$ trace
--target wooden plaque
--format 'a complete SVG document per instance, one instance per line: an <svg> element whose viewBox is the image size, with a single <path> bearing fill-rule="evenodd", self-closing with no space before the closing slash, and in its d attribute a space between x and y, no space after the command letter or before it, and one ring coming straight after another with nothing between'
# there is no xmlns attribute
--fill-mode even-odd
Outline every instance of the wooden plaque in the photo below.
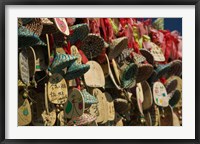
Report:
<svg viewBox="0 0 200 144"><path fill-rule="evenodd" d="M67 84L65 80L60 74L56 73L54 74L49 78L48 87L48 97L50 102L56 104L62 104L66 103L68 95L68 93Z"/></svg>
<svg viewBox="0 0 200 144"><path fill-rule="evenodd" d="M68 36L69 34L69 28L67 23L65 19L66 18L54 18L54 21L56 25L60 32L64 33L63 34Z"/></svg>
<svg viewBox="0 0 200 144"><path fill-rule="evenodd" d="M83 96L80 90L79 90L75 88L70 92L72 93L69 93L68 99L64 106L64 112L66 117L71 119L71 118L75 117L79 117L79 116L83 115L85 109L85 105Z"/></svg>
<svg viewBox="0 0 200 144"><path fill-rule="evenodd" d="M105 79L103 71L100 65L95 61L88 61L86 64L90 65L90 69L84 74L84 79L87 86L92 87L104 87L105 83Z"/></svg>
<svg viewBox="0 0 200 144"><path fill-rule="evenodd" d="M22 50L19 54L19 66L20 76L23 82L27 85L29 85L30 76L29 73L29 66L28 59L28 55L26 51L27 50Z"/></svg>
<svg viewBox="0 0 200 144"><path fill-rule="evenodd" d="M161 82L155 82L153 86L153 92L154 102L159 106L163 107L167 107L169 104L169 98L167 94L166 90L164 86Z"/></svg>
<svg viewBox="0 0 200 144"><path fill-rule="evenodd" d="M30 124L30 123L32 119L32 117L30 105L28 99L24 99L23 97L23 93L25 92L21 92L18 97L18 126L24 126Z"/></svg>

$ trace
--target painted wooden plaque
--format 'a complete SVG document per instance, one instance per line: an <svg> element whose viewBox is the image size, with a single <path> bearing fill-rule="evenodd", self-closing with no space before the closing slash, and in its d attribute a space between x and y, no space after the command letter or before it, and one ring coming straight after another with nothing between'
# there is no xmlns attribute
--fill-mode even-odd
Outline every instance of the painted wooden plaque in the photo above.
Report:
<svg viewBox="0 0 200 144"><path fill-rule="evenodd" d="M66 18L54 18L54 21L56 25L59 30L59 31L68 36L69 34L69 28L67 23L65 19Z"/></svg>
<svg viewBox="0 0 200 144"><path fill-rule="evenodd" d="M80 116L84 113L85 107L84 99L82 94L81 91L75 88L70 92L72 93L69 93L68 99L64 106L64 112L66 117L71 119L71 118L75 117L79 117Z"/></svg>
<svg viewBox="0 0 200 144"><path fill-rule="evenodd" d="M160 82L155 82L153 86L153 90L154 102L159 106L163 107L167 107L169 104L169 98L167 94L166 89L162 83Z"/></svg>

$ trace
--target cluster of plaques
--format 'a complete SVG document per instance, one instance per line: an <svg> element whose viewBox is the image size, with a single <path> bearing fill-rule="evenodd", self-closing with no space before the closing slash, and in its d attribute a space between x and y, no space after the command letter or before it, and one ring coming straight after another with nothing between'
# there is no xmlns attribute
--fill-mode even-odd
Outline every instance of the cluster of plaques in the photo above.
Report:
<svg viewBox="0 0 200 144"><path fill-rule="evenodd" d="M171 33L172 40L164 39L163 36L167 31L160 30L158 25L144 22L139 19L125 18L58 18L18 18L18 125L21 126L182 126L182 57L179 56L181 52L174 52L176 46L176 50L181 49L181 39L176 40L177 36L175 36Z"/></svg>

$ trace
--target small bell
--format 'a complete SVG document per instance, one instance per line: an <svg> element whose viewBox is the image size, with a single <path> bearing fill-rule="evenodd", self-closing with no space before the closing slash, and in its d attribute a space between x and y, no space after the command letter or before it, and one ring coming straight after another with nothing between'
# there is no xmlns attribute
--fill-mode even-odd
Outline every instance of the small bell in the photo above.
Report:
<svg viewBox="0 0 200 144"><path fill-rule="evenodd" d="M62 105L61 103L60 108L63 109L64 105L63 107L63 103Z"/></svg>
<svg viewBox="0 0 200 144"><path fill-rule="evenodd" d="M165 118L165 115L163 114L160 116L163 118Z"/></svg>
<svg viewBox="0 0 200 144"><path fill-rule="evenodd" d="M26 89L24 93L23 92L23 97L24 99L28 98L28 91Z"/></svg>
<svg viewBox="0 0 200 144"><path fill-rule="evenodd" d="M59 114L60 110L58 107L56 110Z"/></svg>
<svg viewBox="0 0 200 144"><path fill-rule="evenodd" d="M141 118L140 121L142 124L145 124L146 120L143 118Z"/></svg>
<svg viewBox="0 0 200 144"><path fill-rule="evenodd" d="M161 117L164 118L165 118L165 114L163 113L165 113L163 108L162 107L162 112Z"/></svg>

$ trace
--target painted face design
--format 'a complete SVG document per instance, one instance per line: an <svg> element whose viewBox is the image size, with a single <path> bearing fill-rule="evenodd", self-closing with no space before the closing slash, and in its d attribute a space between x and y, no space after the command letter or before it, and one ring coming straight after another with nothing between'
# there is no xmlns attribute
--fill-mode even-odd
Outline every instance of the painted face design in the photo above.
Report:
<svg viewBox="0 0 200 144"><path fill-rule="evenodd" d="M67 118L71 118L81 116L83 114L85 106L84 100L82 94L79 90L75 88L76 89L73 89L71 93L69 95L67 102L65 104L64 109L65 115Z"/></svg>

